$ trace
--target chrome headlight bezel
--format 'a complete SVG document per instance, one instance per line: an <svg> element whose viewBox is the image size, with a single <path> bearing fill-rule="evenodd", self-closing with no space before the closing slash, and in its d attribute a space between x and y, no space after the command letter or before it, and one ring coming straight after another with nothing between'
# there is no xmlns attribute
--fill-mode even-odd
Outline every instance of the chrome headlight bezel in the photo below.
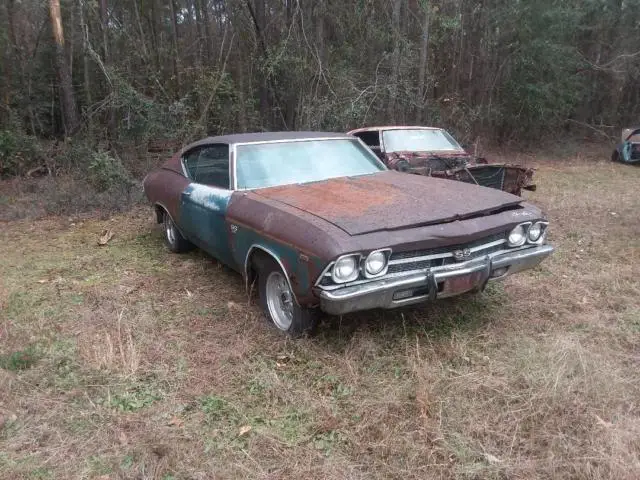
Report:
<svg viewBox="0 0 640 480"><path fill-rule="evenodd" d="M527 243L528 237L528 230L532 223L533 222L525 222L517 225L511 229L507 235L507 245L512 248L520 247ZM516 242L512 242L511 238L512 234L518 229L522 230L521 239Z"/></svg>
<svg viewBox="0 0 640 480"><path fill-rule="evenodd" d="M547 228L549 223L545 221L535 221L529 228L527 234L527 242L534 245L540 245L544 243L546 238ZM536 225L540 225L540 234L535 240L531 238L531 229Z"/></svg>
<svg viewBox="0 0 640 480"><path fill-rule="evenodd" d="M389 260L391 256L392 251L389 247L384 249L381 249L370 252L362 262L361 269L363 274L367 279L380 277L385 275L387 273L389 265ZM382 255L384 259L384 264L382 268L377 273L372 273L369 271L368 264L371 259L373 255Z"/></svg>
<svg viewBox="0 0 640 480"><path fill-rule="evenodd" d="M517 225L511 229L507 235L507 245L511 248L516 248L524 246L525 244L532 245L541 245L545 243L547 230L549 222L542 220L538 220L536 221L524 222ZM534 240L530 237L531 228L535 225L540 225L541 234ZM523 233L522 238L517 242L511 242L511 236L517 229L521 229Z"/></svg>
<svg viewBox="0 0 640 480"><path fill-rule="evenodd" d="M347 283L352 281L357 280L360 274L360 266L361 254L347 254L339 257L333 264L331 271L331 276L334 283L339 284ZM351 274L347 277L343 278L337 278L336 273L340 263L350 259L353 261L353 270Z"/></svg>

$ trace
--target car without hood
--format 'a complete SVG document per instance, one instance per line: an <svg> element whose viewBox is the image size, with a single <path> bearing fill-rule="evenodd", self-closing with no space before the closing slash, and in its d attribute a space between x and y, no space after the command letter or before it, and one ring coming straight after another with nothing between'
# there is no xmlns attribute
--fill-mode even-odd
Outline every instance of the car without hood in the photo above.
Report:
<svg viewBox="0 0 640 480"><path fill-rule="evenodd" d="M640 127L635 127L622 130L621 143L618 144L612 155L612 161L633 164L640 164Z"/></svg>
<svg viewBox="0 0 640 480"><path fill-rule="evenodd" d="M384 127L370 127L353 130L347 133L362 139L389 168L404 172L455 180L466 182L503 190L520 196L523 189L532 191L537 188L532 182L534 170L520 165L510 164L489 163L483 158L475 157L468 152L445 130L440 128L416 126L388 126Z"/></svg>
<svg viewBox="0 0 640 480"><path fill-rule="evenodd" d="M155 209L158 223L162 223L167 248L177 253L197 246L244 276L248 288L256 282L262 308L276 327L294 336L313 330L320 310L335 315L375 308L393 308L484 289L487 283L535 266L554 251L546 242L547 223L539 209L514 195L485 187L424 176L408 175L387 169L361 140L345 134L307 132L240 134L207 138L186 147L148 175L143 182L145 193Z"/></svg>

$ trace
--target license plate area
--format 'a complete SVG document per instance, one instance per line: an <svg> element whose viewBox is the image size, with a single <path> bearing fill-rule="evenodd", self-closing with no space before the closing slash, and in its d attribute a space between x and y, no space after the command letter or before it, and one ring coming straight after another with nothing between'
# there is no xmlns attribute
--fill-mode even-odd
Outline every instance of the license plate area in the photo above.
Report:
<svg viewBox="0 0 640 480"><path fill-rule="evenodd" d="M453 277L444 281L441 288L440 293L447 295L461 294L469 291L479 286L483 278L484 272L482 271L472 273Z"/></svg>

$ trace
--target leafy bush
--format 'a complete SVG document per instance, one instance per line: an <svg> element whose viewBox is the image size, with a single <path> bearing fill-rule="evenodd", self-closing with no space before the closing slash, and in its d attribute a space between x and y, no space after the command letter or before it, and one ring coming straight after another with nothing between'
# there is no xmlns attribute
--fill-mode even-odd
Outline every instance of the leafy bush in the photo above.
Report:
<svg viewBox="0 0 640 480"><path fill-rule="evenodd" d="M114 158L109 153L102 151L92 153L88 167L88 178L91 183L99 192L103 192L117 186L132 184L133 182L129 174L118 158Z"/></svg>
<svg viewBox="0 0 640 480"><path fill-rule="evenodd" d="M0 131L0 178L24 175L30 170L41 165L44 159L44 155L39 143L36 138L26 134L18 129L6 129Z"/></svg>

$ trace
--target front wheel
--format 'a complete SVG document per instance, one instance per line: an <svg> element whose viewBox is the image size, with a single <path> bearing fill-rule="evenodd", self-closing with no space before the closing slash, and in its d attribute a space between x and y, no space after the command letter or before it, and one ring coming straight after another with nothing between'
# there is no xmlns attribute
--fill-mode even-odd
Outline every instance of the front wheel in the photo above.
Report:
<svg viewBox="0 0 640 480"><path fill-rule="evenodd" d="M270 259L266 259L259 268L258 277L260 303L269 320L280 330L292 336L297 337L307 333L312 335L317 324L317 311L302 307L298 305L285 274L277 263Z"/></svg>

